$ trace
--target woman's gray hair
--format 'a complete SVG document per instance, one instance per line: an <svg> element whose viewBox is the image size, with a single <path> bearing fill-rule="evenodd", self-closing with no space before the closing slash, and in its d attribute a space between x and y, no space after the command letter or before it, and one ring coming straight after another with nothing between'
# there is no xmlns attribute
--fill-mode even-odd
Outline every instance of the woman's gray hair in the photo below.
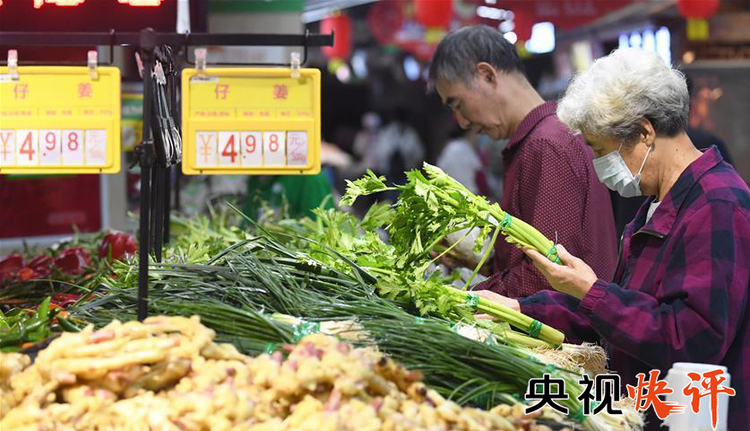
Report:
<svg viewBox="0 0 750 431"><path fill-rule="evenodd" d="M432 84L439 79L451 82L461 81L468 85L476 72L476 65L481 62L485 62L491 65L496 69L508 73L517 72L524 73L523 64L513 44L506 40L501 32L486 25L475 25L462 28L447 35L438 45L431 61L429 72L429 78Z"/></svg>
<svg viewBox="0 0 750 431"><path fill-rule="evenodd" d="M666 64L656 53L639 49L626 48L616 50L609 55L599 59L586 71L575 77L558 105L557 114L561 121L571 129L603 137L615 138L627 144L634 141L643 130L640 121L644 118L649 120L658 135L671 137L686 129L690 102L684 75Z"/></svg>

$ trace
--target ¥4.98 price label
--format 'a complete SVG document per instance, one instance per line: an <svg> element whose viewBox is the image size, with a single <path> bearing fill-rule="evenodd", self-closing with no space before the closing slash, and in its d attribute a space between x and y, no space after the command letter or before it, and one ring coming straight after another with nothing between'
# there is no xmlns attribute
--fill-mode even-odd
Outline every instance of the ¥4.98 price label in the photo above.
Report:
<svg viewBox="0 0 750 431"><path fill-rule="evenodd" d="M306 166L308 162L308 144L306 131L197 131L195 153L196 166L200 168L214 168L218 167L233 168L253 168L299 166Z"/></svg>
<svg viewBox="0 0 750 431"><path fill-rule="evenodd" d="M0 174L22 173L27 174L44 174L115 173L120 171L120 75L118 68L108 67L97 68L96 76L92 77L87 67L18 67L18 76L9 76L7 67L0 67Z"/></svg>
<svg viewBox="0 0 750 431"><path fill-rule="evenodd" d="M29 167L56 166L102 168L106 166L107 156L107 134L105 129L67 129L0 129L0 167Z"/></svg>

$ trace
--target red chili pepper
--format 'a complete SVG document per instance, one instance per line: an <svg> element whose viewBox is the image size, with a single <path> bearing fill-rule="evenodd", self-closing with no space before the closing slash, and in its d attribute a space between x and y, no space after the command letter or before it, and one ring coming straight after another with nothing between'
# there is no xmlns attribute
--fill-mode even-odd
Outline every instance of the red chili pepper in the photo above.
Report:
<svg viewBox="0 0 750 431"><path fill-rule="evenodd" d="M90 259L88 254L82 247L73 247L62 252L60 256L53 261L57 267L69 274L75 275L83 273L85 269L90 263Z"/></svg>
<svg viewBox="0 0 750 431"><path fill-rule="evenodd" d="M134 255L137 251L137 245L133 236L123 232L112 231L106 234L103 239L99 251L100 258L106 258L111 255L111 259L119 260L123 259L126 255Z"/></svg>
<svg viewBox="0 0 750 431"><path fill-rule="evenodd" d="M0 260L0 273L17 273L24 266L23 257L17 253L13 253Z"/></svg>
<svg viewBox="0 0 750 431"><path fill-rule="evenodd" d="M82 296L81 294L56 293L52 297L50 303L58 306L63 308L78 301Z"/></svg>
<svg viewBox="0 0 750 431"><path fill-rule="evenodd" d="M7 281L13 280L16 275L24 266L23 257L17 253L13 253L0 260L0 285L2 285Z"/></svg>
<svg viewBox="0 0 750 431"><path fill-rule="evenodd" d="M27 267L32 269L38 274L38 278L47 277L51 273L53 261L54 261L52 257L44 255L39 255L28 263Z"/></svg>

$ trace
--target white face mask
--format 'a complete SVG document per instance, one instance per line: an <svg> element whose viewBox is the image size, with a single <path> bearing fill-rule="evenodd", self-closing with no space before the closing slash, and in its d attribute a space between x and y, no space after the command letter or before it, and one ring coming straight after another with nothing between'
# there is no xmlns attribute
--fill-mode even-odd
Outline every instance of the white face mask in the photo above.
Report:
<svg viewBox="0 0 750 431"><path fill-rule="evenodd" d="M598 177L602 183L606 185L609 189L617 192L623 197L627 198L632 197L641 196L642 194L639 184L642 177L642 171L652 147L649 147L643 161L637 174L633 176L620 154L621 145L619 149L604 156L594 159L594 167Z"/></svg>

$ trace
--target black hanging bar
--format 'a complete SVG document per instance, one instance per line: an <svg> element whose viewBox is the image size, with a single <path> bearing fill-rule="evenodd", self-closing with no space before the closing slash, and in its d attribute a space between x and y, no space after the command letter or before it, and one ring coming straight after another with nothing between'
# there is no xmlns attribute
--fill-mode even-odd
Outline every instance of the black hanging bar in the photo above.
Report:
<svg viewBox="0 0 750 431"><path fill-rule="evenodd" d="M175 164L169 168L163 171L164 191L163 204L164 208L163 221L163 233L162 240L164 245L169 244L170 228L171 215L172 177L175 168Z"/></svg>
<svg viewBox="0 0 750 431"><path fill-rule="evenodd" d="M167 33L154 33L154 46L161 45L168 45L177 47L204 46L293 46L310 47L331 46L333 42L333 34L326 35L318 34L251 34ZM15 46L92 46L96 45L111 46L140 46L141 40L141 33L129 32L110 32L0 32L0 45Z"/></svg>
<svg viewBox="0 0 750 431"><path fill-rule="evenodd" d="M152 236L153 240L152 247L154 251L156 262L162 263L162 249L164 241L164 230L163 228L165 220L165 173L169 172L169 168L165 168L161 163L156 163L153 168L152 183L155 190L152 211L152 221L153 227Z"/></svg>
<svg viewBox="0 0 750 431"><path fill-rule="evenodd" d="M144 88L143 109L143 138L139 162L141 171L139 237L139 271L137 309L138 319L142 321L148 316L148 278L151 232L152 200L151 193L152 169L155 159L155 152L151 124L153 120L153 107L151 98L153 82L153 78L151 74L154 64L154 50L156 46L156 33L151 29L141 30L139 41L140 50L139 54L143 65L143 83Z"/></svg>

